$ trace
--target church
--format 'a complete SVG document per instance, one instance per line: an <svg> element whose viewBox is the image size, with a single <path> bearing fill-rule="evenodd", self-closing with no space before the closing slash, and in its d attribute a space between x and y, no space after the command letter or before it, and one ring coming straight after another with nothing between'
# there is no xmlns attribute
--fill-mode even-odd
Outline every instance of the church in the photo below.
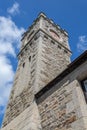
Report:
<svg viewBox="0 0 87 130"><path fill-rule="evenodd" d="M19 54L17 55L18 59L18 64L16 72L14 79L12 90L10 95L9 100L3 121L1 130L87 130L87 51L86 51L72 62L71 63L70 57L72 53L69 46L68 37L68 33L64 30L58 25L56 24L43 13L41 12L36 19L23 35L21 41L21 46Z"/></svg>

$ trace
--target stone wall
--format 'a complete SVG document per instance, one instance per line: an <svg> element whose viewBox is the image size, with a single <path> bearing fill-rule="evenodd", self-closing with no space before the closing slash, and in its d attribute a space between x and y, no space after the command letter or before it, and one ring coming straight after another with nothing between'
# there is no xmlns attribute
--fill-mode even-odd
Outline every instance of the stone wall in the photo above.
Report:
<svg viewBox="0 0 87 130"><path fill-rule="evenodd" d="M45 31L45 32L51 36L56 40L59 41L60 44L70 50L69 44L68 41L68 34L69 33L65 32L66 31L62 29L59 25L55 24L53 20L44 18L43 16L42 18L42 26L40 28ZM58 37L59 38L55 37L55 33L53 36L52 33L52 32L56 32L56 33Z"/></svg>
<svg viewBox="0 0 87 130"><path fill-rule="evenodd" d="M32 39L30 43L23 49L18 57L19 59L19 61L15 77L13 86L10 97L6 111L5 117L4 119L3 126L6 126L9 122L15 118L25 110L26 108L30 106L30 105L34 99L34 91L33 84L35 80L36 70L37 62L38 46L37 48L38 40L37 38L37 42L36 44L36 40Z"/></svg>
<svg viewBox="0 0 87 130"><path fill-rule="evenodd" d="M87 73L84 72L87 72L87 62L81 66L74 71L61 81L53 86L52 88L40 97L37 100L37 102L41 118L41 122L42 128L44 130L87 130L87 106L82 89L80 83L80 82L83 78L87 77ZM83 74L83 76L80 75Z"/></svg>
<svg viewBox="0 0 87 130"><path fill-rule="evenodd" d="M72 89L70 88L70 84L68 87L63 86L57 90L57 91L53 93L49 96L37 106L39 106L40 115L41 115L42 126L43 130L70 130L71 128L71 124L77 120L77 117L75 109L73 105L72 96ZM73 82L72 85L74 85Z"/></svg>
<svg viewBox="0 0 87 130"><path fill-rule="evenodd" d="M68 75L63 79L59 82L57 83L43 95L38 98L31 98L32 99L34 99L27 108L26 105L29 104L30 99L25 100L26 94L31 95L27 92L29 91L25 91L25 95L22 95L22 99L25 104L25 109L5 126L2 130L24 130L28 129L33 130L87 130L87 106L82 89L81 88L80 81L85 78L87 77L87 62L86 62L80 66L73 71L73 72ZM22 110L22 107L20 103L20 110ZM29 95L29 98L31 97ZM17 110L17 108L14 109ZM17 101L15 104L16 105ZM12 113L14 113L13 111ZM18 99L17 100L18 102Z"/></svg>
<svg viewBox="0 0 87 130"><path fill-rule="evenodd" d="M29 106L31 107L29 107L25 110L13 120L7 125L3 128L0 130L42 130L41 127L41 123L40 116L38 110L38 108L35 102L35 101Z"/></svg>
<svg viewBox="0 0 87 130"><path fill-rule="evenodd" d="M34 22L33 23L28 29L25 33L21 41L22 42L21 45L21 51L31 39L39 29L40 27L40 19L38 19Z"/></svg>
<svg viewBox="0 0 87 130"><path fill-rule="evenodd" d="M38 44L38 57L37 66L36 79L34 87L35 86L34 90L35 88L35 93L37 93L39 91L47 84L63 71L68 66L70 62L70 55L71 55L70 51L66 50L66 48L60 45L60 43L56 41L51 37L45 34L47 33L43 32L43 30L40 30L40 36Z"/></svg>

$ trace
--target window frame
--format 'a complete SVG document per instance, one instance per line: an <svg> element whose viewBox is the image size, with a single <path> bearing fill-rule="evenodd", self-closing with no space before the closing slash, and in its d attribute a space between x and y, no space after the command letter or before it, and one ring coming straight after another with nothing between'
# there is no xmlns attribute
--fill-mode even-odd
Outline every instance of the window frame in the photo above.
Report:
<svg viewBox="0 0 87 130"><path fill-rule="evenodd" d="M87 79L87 78L86 78L82 80L81 83L81 87L83 91L86 103L87 103L87 91L85 87L84 83Z"/></svg>

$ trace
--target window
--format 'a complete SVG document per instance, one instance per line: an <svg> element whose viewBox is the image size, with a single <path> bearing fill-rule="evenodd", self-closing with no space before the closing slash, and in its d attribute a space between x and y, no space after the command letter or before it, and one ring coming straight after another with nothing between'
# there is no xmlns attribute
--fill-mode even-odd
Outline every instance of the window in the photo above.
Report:
<svg viewBox="0 0 87 130"><path fill-rule="evenodd" d="M31 60L31 55L29 58L29 63Z"/></svg>
<svg viewBox="0 0 87 130"><path fill-rule="evenodd" d="M27 48L25 48L25 51L27 51Z"/></svg>
<svg viewBox="0 0 87 130"><path fill-rule="evenodd" d="M23 56L23 52L22 51L21 56Z"/></svg>
<svg viewBox="0 0 87 130"><path fill-rule="evenodd" d="M25 65L25 64L24 62L23 65L23 69Z"/></svg>
<svg viewBox="0 0 87 130"><path fill-rule="evenodd" d="M52 44L56 44L55 43L52 39L51 42Z"/></svg>
<svg viewBox="0 0 87 130"><path fill-rule="evenodd" d="M68 51L66 50L63 51L66 53L68 53Z"/></svg>
<svg viewBox="0 0 87 130"><path fill-rule="evenodd" d="M44 34L44 39L48 39L49 38L45 35Z"/></svg>
<svg viewBox="0 0 87 130"><path fill-rule="evenodd" d="M32 41L30 44L31 47L32 43Z"/></svg>
<svg viewBox="0 0 87 130"><path fill-rule="evenodd" d="M36 41L38 38L36 35L34 39Z"/></svg>
<svg viewBox="0 0 87 130"><path fill-rule="evenodd" d="M61 47L62 46L58 45L58 48L61 49Z"/></svg>
<svg viewBox="0 0 87 130"><path fill-rule="evenodd" d="M86 79L81 82L82 86L82 90L83 90L86 101L87 103L87 79Z"/></svg>

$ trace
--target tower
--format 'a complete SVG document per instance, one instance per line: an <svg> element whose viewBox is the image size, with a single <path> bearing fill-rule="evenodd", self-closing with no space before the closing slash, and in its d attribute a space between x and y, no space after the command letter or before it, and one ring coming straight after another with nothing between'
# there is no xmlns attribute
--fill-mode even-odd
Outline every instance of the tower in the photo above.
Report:
<svg viewBox="0 0 87 130"><path fill-rule="evenodd" d="M35 98L35 94L36 94L65 69L66 69L70 62L70 57L71 53L68 42L68 35L66 31L62 29L51 20L47 18L45 14L44 13L40 13L37 18L24 34L21 41L22 43L20 51L18 55L18 65L14 80L13 88L12 89L8 104L3 123L2 128L2 130L28 130L26 129L33 130L40 130L42 129L40 121L40 117L37 104Z"/></svg>

